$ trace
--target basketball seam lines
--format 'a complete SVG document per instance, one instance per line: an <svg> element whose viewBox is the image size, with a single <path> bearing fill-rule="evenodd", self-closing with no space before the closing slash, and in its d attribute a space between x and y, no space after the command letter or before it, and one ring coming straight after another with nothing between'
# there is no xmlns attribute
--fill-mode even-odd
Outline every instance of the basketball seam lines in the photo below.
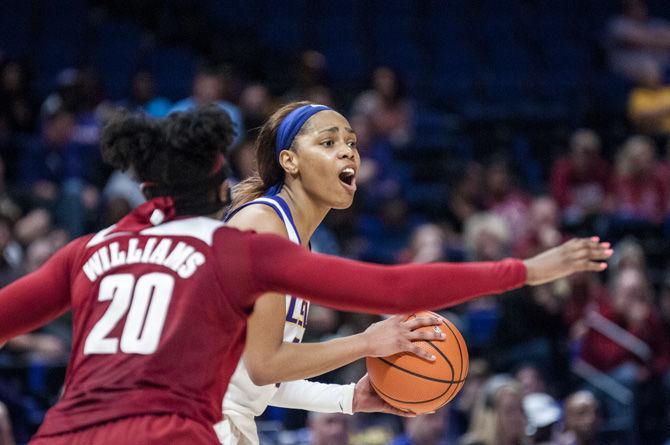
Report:
<svg viewBox="0 0 670 445"><path fill-rule="evenodd" d="M417 401L407 401L399 399L394 398L385 393L375 386L371 380L370 382L374 390L379 392L379 393L392 400L397 402L409 404L416 404L427 403L438 399L444 396L450 389L451 385L442 393L436 397L427 400ZM445 404L452 400L450 398ZM443 403L440 407L445 405Z"/></svg>
<svg viewBox="0 0 670 445"><path fill-rule="evenodd" d="M386 360L382 357L378 357L376 358L382 361L388 365L402 371L424 379L447 384L460 383L465 380L449 380L441 379L425 376L403 368L396 365Z"/></svg>
<svg viewBox="0 0 670 445"><path fill-rule="evenodd" d="M460 381L464 381L463 374L463 355L458 336L456 335L451 327L442 316L442 323L451 333L453 337L456 341L459 351L460 364L459 377ZM451 401L455 397L457 393L461 388L457 387L453 394L437 409L441 408ZM452 370L452 376L455 377L453 373L453 367ZM451 390L451 385L450 387L447 391Z"/></svg>
<svg viewBox="0 0 670 445"><path fill-rule="evenodd" d="M432 381L448 384L449 385L443 393L436 397L428 400L418 401L406 401L394 398L385 393L374 385L373 380L369 380L373 388L381 394L394 401L407 404L414 404L427 403L441 398L451 390L454 383L461 384L466 380L462 377L464 373L463 366L463 353L459 339L450 325L443 319L442 323L449 330L456 341L459 351L459 355L461 366L459 372L459 380L446 380L429 377L413 372L398 366L378 356L378 359L390 366L417 377ZM450 367L452 372L452 377L455 377L454 367L445 354L430 341L425 341L442 356ZM435 409L436 410L441 408L450 402L454 397L459 388L458 385L456 390L445 402Z"/></svg>

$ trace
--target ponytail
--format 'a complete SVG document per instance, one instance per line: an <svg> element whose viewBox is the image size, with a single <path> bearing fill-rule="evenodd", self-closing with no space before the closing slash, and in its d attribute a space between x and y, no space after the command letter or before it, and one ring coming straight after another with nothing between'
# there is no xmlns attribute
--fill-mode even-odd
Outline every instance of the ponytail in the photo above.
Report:
<svg viewBox="0 0 670 445"><path fill-rule="evenodd" d="M231 211L246 203L264 195L274 186L281 183L285 176L285 172L276 159L275 147L278 128L286 116L297 108L311 104L307 101L292 102L280 108L264 123L259 132L255 144L255 151L257 168L254 174L233 188ZM293 145L288 149L294 149Z"/></svg>

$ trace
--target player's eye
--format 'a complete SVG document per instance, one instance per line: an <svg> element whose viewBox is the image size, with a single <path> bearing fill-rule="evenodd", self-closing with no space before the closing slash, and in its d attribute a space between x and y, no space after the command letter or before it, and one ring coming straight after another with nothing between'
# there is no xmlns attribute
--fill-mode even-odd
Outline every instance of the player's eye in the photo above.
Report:
<svg viewBox="0 0 670 445"><path fill-rule="evenodd" d="M322 145L326 147L332 147L334 145L334 141L333 141L329 139L329 140L322 141L321 144Z"/></svg>
<svg viewBox="0 0 670 445"><path fill-rule="evenodd" d="M347 141L347 145L352 149L356 149L357 147L357 141L353 140L348 142Z"/></svg>

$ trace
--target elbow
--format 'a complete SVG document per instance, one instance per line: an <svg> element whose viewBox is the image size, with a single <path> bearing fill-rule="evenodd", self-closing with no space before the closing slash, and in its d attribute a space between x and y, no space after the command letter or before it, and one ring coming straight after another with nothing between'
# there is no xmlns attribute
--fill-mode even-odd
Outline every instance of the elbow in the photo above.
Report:
<svg viewBox="0 0 670 445"><path fill-rule="evenodd" d="M248 374L250 379L254 385L260 386L264 386L269 385L275 383L271 377L267 372L258 370L254 370L248 369Z"/></svg>
<svg viewBox="0 0 670 445"><path fill-rule="evenodd" d="M273 368L270 367L261 363L256 364L251 360L245 360L245 366L246 366L248 375L253 384L259 386L264 386L276 383L277 381L277 377L272 371Z"/></svg>

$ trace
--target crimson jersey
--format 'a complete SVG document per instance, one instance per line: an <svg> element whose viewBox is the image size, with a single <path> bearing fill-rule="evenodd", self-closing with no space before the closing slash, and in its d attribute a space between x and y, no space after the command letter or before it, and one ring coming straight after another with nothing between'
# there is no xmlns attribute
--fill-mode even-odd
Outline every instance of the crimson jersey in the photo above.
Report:
<svg viewBox="0 0 670 445"><path fill-rule="evenodd" d="M0 342L33 329L71 309L73 313L73 348L61 400L49 411L37 436L55 435L131 415L170 413L193 419L209 427L221 419L220 405L228 382L242 353L246 319L257 296L269 291L289 293L340 309L380 313L395 313L450 306L479 295L494 293L520 286L525 282L525 267L517 259L491 263L377 266L313 253L279 237L227 228L220 222L206 217L175 218L170 198L158 198L146 203L115 225L92 236L77 239L53 256L41 269L0 290Z"/></svg>

